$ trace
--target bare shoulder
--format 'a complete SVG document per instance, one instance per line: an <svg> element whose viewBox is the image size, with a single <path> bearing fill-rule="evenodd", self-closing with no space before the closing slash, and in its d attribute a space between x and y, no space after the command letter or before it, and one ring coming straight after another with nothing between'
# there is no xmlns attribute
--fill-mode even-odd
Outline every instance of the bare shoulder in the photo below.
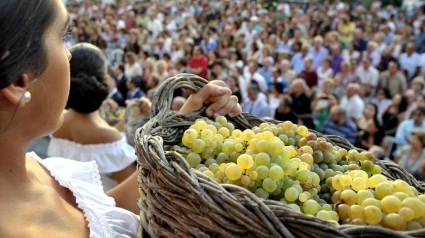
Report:
<svg viewBox="0 0 425 238"><path fill-rule="evenodd" d="M93 144L112 143L118 141L122 139L122 135L121 134L116 128L109 126L98 126L100 127L94 129L95 135L93 135L93 140L97 141L97 143L93 143Z"/></svg>

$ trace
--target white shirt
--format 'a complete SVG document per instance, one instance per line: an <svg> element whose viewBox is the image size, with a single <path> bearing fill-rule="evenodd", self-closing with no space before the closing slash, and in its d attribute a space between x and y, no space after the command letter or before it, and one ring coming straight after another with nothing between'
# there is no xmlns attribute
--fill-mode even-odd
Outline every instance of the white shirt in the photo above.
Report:
<svg viewBox="0 0 425 238"><path fill-rule="evenodd" d="M259 86L261 91L263 92L267 92L268 89L266 80L265 79L262 75L257 72L259 71L255 72L252 76L248 71L244 76L247 82L250 82L251 79L253 79L257 82Z"/></svg>
<svg viewBox="0 0 425 238"><path fill-rule="evenodd" d="M119 91L117 90L119 89L115 88L108 94L107 99L111 99L113 95L114 95Z"/></svg>
<svg viewBox="0 0 425 238"><path fill-rule="evenodd" d="M35 160L48 170L53 178L63 187L68 188L72 193L75 198L79 209L81 209L88 224L90 238L133 238L137 237L137 232L139 225L140 217L127 210L117 207L114 199L106 195L102 188L102 183L100 179L98 166L95 161L85 162L81 162L60 158L48 158L43 160L37 156L33 151L27 155Z"/></svg>
<svg viewBox="0 0 425 238"><path fill-rule="evenodd" d="M152 32L151 38L154 39L156 39L160 32L161 33L163 31L163 27L161 21L157 19L152 20L148 23L147 27L148 31Z"/></svg>
<svg viewBox="0 0 425 238"><path fill-rule="evenodd" d="M120 171L127 167L131 164L136 161L135 149L127 143L126 139L124 136L121 140L110 143L87 145L80 144L69 140L51 137L47 153L49 157L66 157L73 161L86 162L95 161L97 165L98 171L101 175L99 178L103 185L103 190L108 191L117 185L117 181L112 177L112 173Z"/></svg>
<svg viewBox="0 0 425 238"><path fill-rule="evenodd" d="M346 110L347 114L347 118L352 119L350 118L358 119L362 116L364 109L364 102L357 94L348 99L347 96L344 96L341 100L340 106Z"/></svg>
<svg viewBox="0 0 425 238"><path fill-rule="evenodd" d="M417 67L422 67L423 65L421 56L417 53L415 52L409 56L408 57L407 53L404 53L400 55L399 61L401 68L402 69L406 70L408 73L408 79L411 79L414 75L416 71Z"/></svg>
<svg viewBox="0 0 425 238"><path fill-rule="evenodd" d="M375 87L378 85L379 81L379 72L375 67L371 66L370 65L368 69L364 69L363 65L362 67L361 65L356 71L356 77L358 77L361 83L364 84L369 84Z"/></svg>
<svg viewBox="0 0 425 238"><path fill-rule="evenodd" d="M131 67L129 64L125 64L125 74L128 80L131 80L131 78L137 76L141 76L143 75L143 71L142 68L139 63L135 62Z"/></svg>
<svg viewBox="0 0 425 238"><path fill-rule="evenodd" d="M328 78L329 78L333 75L333 71L332 68L328 68L323 74L322 70L322 66L320 66L316 72L318 76L318 88L321 89L322 89L323 85L323 81Z"/></svg>

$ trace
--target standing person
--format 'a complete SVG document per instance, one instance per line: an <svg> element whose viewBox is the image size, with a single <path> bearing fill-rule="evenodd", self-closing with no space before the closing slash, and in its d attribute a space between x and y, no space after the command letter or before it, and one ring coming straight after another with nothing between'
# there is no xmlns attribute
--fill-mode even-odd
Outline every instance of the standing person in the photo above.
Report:
<svg viewBox="0 0 425 238"><path fill-rule="evenodd" d="M407 75L406 76L409 82L413 80L416 76L418 76L424 63L422 60L421 56L417 53L415 51L415 45L412 43L408 43L406 46L406 52L401 54L399 60L400 65L401 69L406 71Z"/></svg>
<svg viewBox="0 0 425 238"><path fill-rule="evenodd" d="M192 73L197 75L203 78L206 78L208 67L208 60L204 55L202 50L199 46L195 46L193 52L193 56L190 60L188 64L187 70Z"/></svg>
<svg viewBox="0 0 425 238"><path fill-rule="evenodd" d="M125 67L122 63L118 64L113 68L113 76L115 77L118 91L125 97L126 97L128 91L127 86L127 79L124 73Z"/></svg>
<svg viewBox="0 0 425 238"><path fill-rule="evenodd" d="M360 98L359 94L360 86L357 84L352 84L354 83L347 85L347 94L341 99L341 103L340 104L342 108L347 108L347 118L348 118L353 121L356 121L362 116L364 108L364 103L362 99Z"/></svg>
<svg viewBox="0 0 425 238"><path fill-rule="evenodd" d="M67 102L70 85L70 72L69 62L71 55L65 46L69 18L61 0L21 0L19 1L2 1L0 9L0 52L0 141L0 174L2 183L8 186L0 186L0 192L8 196L0 196L0 211L4 214L14 214L1 222L0 237L30 237L40 234L46 237L113 237L136 237L140 222L140 218L134 214L140 212L136 202L140 195L138 191L137 173L106 195L102 188L96 162L81 162L59 158L40 159L35 153L26 153L29 143L56 131L64 121L63 110ZM197 93L192 95L179 112L185 114L199 110L207 100L219 97L218 101L209 105L208 117L219 111L221 115L235 116L241 112L236 100L228 95L229 89L216 82L210 84ZM31 50L23 46L31 45ZM16 227L25 227L25 229L16 229Z"/></svg>
<svg viewBox="0 0 425 238"><path fill-rule="evenodd" d="M268 104L263 100L259 98L260 89L256 86L250 86L248 89L248 96L249 100L243 104L242 109L243 112L246 112L257 116L261 118L268 117L270 113Z"/></svg>
<svg viewBox="0 0 425 238"><path fill-rule="evenodd" d="M137 170L133 163L137 159L134 155L134 149L128 145L118 130L108 125L100 116L99 110L104 100L107 99L109 92L107 81L106 69L107 61L98 48L86 43L75 45L70 51L73 57L70 62L71 82L70 91L70 95L67 103L68 111L64 113L64 122L60 128L55 132L51 138L48 150L48 156L53 157L61 157L68 156L68 158L78 161L88 161L95 160L98 164L104 190L108 191L129 177L129 176Z"/></svg>

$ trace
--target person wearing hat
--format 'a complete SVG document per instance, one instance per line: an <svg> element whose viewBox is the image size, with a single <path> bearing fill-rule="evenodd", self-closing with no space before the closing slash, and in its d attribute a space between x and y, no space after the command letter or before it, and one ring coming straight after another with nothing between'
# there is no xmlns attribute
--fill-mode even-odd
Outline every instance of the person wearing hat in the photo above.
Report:
<svg viewBox="0 0 425 238"><path fill-rule="evenodd" d="M425 107L418 107L413 113L413 119L403 121L399 126L396 133L395 138L396 140L397 148L400 148L404 146L409 144L410 141L411 143L411 134L414 129L424 129L425 131Z"/></svg>
<svg viewBox="0 0 425 238"><path fill-rule="evenodd" d="M401 148L396 152L396 156L394 162L401 166L408 172L413 175L417 179L421 179L425 178L425 130L421 129L415 129L410 133L411 138L410 143L406 145Z"/></svg>

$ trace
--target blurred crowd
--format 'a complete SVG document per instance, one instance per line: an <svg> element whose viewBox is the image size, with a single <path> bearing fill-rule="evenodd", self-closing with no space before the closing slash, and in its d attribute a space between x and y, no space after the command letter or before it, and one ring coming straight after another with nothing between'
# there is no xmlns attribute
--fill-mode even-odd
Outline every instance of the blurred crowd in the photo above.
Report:
<svg viewBox="0 0 425 238"><path fill-rule="evenodd" d="M419 179L425 179L425 98L423 93L425 84L425 16L421 10L408 14L390 5L383 6L381 1L369 1L355 0L348 3L339 0L329 1L309 1L301 5L281 1L213 0L170 1L139 3L123 0L115 4L104 5L88 0L81 3L69 2L68 7L73 22L72 35L67 43L69 47L81 42L89 42L99 47L108 59L110 78L109 82L110 90L108 99L115 101L117 105L125 106L125 101L144 96L151 99L159 85L168 78L180 73L192 73L209 80L223 80L238 98L244 111L265 118L270 118L302 124L324 134L340 135L358 147L373 152L378 158L394 160ZM178 111L188 95L183 91L175 91L172 109Z"/></svg>

